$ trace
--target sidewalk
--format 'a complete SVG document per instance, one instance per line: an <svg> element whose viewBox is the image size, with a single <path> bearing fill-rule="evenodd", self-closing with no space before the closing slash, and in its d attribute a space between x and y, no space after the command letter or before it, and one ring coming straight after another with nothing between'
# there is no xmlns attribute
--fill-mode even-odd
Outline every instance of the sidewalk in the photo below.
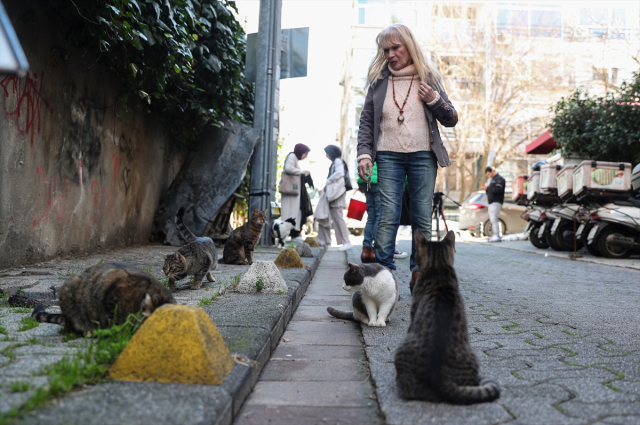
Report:
<svg viewBox="0 0 640 425"><path fill-rule="evenodd" d="M314 248L315 258L303 258L306 269L280 269L289 289L286 295L254 295L229 292L216 298L213 296L225 285L230 286L238 276L242 276L250 266L219 265L213 274L217 281L199 290L181 289L174 296L178 304L201 305L216 325L232 354L242 356L250 360L249 364L237 364L221 386L124 382L110 381L82 388L67 394L50 405L32 412L20 423L35 424L155 424L230 424L252 389L303 295L324 253L324 249ZM64 342L58 325L40 324L28 330L20 330L22 321L30 316L31 309L8 308L0 298L0 422L5 413L24 404L38 389L49 382L42 370L46 366L60 361L63 356L74 353L80 345L81 339ZM61 259L0 271L0 293L15 294L19 289L27 296L42 300L54 311L58 301L54 298L66 278L100 262L124 262L146 270L156 277L162 278L162 255L173 251L172 246L148 245L117 250L69 259ZM258 247L255 252L255 261L275 261L279 248Z"/></svg>
<svg viewBox="0 0 640 425"><path fill-rule="evenodd" d="M345 310L351 310L351 294L342 289L343 276L346 270L345 254L332 248L325 255L304 297L252 393L235 421L236 425L275 423L282 424L380 424L384 422L380 415L369 373L368 364L363 349L363 342L359 324L336 319L327 314L326 307L331 306Z"/></svg>

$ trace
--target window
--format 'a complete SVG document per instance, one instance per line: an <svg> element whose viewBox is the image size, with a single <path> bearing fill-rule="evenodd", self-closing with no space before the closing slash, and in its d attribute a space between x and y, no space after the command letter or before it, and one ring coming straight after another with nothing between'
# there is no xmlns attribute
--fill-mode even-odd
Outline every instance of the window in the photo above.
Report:
<svg viewBox="0 0 640 425"><path fill-rule="evenodd" d="M584 8L580 10L580 25L586 28L588 34L598 37L605 37L616 39L621 39L627 36L628 29L626 28L627 22L625 9L590 8Z"/></svg>
<svg viewBox="0 0 640 425"><path fill-rule="evenodd" d="M535 4L531 5L524 3L499 3L497 11L497 28L499 34L510 34L518 36L525 36L530 34L533 37L540 37L557 38L561 37L562 31L562 16L561 7L556 5L541 5Z"/></svg>
<svg viewBox="0 0 640 425"><path fill-rule="evenodd" d="M533 37L552 37L559 38L561 35L561 11L551 11L531 10L531 29Z"/></svg>
<svg viewBox="0 0 640 425"><path fill-rule="evenodd" d="M417 10L419 7L419 2L411 1L404 1L400 2L396 1L380 0L358 0L358 24L362 25L384 27L393 23L402 23L411 26L417 26Z"/></svg>
<svg viewBox="0 0 640 425"><path fill-rule="evenodd" d="M364 8L359 8L358 23L358 24L363 25L365 24L365 17L366 9Z"/></svg>

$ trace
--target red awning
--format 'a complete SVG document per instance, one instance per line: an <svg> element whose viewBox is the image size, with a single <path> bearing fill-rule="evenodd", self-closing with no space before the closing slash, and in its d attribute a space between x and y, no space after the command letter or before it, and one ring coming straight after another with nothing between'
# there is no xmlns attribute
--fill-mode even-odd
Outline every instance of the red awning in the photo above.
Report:
<svg viewBox="0 0 640 425"><path fill-rule="evenodd" d="M557 145L548 129L541 135L530 143L526 145L525 149L527 154L547 154L553 151L557 146Z"/></svg>

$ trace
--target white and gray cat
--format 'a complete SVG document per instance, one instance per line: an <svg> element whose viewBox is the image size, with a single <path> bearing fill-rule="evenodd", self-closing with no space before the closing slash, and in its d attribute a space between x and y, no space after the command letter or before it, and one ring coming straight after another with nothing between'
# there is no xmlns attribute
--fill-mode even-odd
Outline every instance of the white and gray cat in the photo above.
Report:
<svg viewBox="0 0 640 425"><path fill-rule="evenodd" d="M371 326L385 326L398 300L398 285L394 274L387 268L379 264L366 264L358 265L349 263L349 270L345 273L343 287L346 291L353 292L352 298L353 312L343 312L328 306L327 311L334 317L345 320L360 321Z"/></svg>
<svg viewBox="0 0 640 425"><path fill-rule="evenodd" d="M277 244L284 248L285 244L285 240L290 234L291 230L295 229L296 225L296 218L289 218L284 221L278 219L274 220L272 227L272 235L274 240L279 240Z"/></svg>

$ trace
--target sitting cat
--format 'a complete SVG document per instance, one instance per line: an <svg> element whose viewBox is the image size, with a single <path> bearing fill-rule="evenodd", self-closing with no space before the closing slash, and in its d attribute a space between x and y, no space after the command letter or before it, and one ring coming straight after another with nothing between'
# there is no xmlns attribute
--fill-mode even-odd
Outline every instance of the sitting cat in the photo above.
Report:
<svg viewBox="0 0 640 425"><path fill-rule="evenodd" d="M267 210L263 211L254 208L251 218L241 226L232 231L225 244L223 252L223 257L221 263L226 264L244 265L249 264L253 264L253 250L260 237L263 225L267 222Z"/></svg>
<svg viewBox="0 0 640 425"><path fill-rule="evenodd" d="M115 263L107 263L93 266L87 269L81 274L66 279L60 291L59 303L63 314L55 314L47 313L43 305L37 303L31 316L40 323L53 323L65 326L69 331L80 332L90 332L98 328L106 328L114 324L120 325L124 323L129 315L141 312L146 318L161 305L176 303L170 291L152 276L134 267L125 264Z"/></svg>
<svg viewBox="0 0 640 425"><path fill-rule="evenodd" d="M360 321L371 326L385 326L398 300L398 285L395 276L388 268L376 263L358 265L349 263L349 270L345 273L343 287L346 291L353 292L352 298L353 312L343 312L328 306L327 311L333 316L340 319Z"/></svg>
<svg viewBox="0 0 640 425"><path fill-rule="evenodd" d="M214 243L210 237L196 237L183 223L184 208L181 207L176 215L176 225L185 240L188 243L172 254L164 256L163 272L169 277L169 288L173 291L177 290L174 283L192 274L194 278L191 289L199 289L205 276L211 282L216 282L210 271L216 269L218 260L216 248Z"/></svg>
<svg viewBox="0 0 640 425"><path fill-rule="evenodd" d="M408 333L396 350L394 361L397 373L397 385L404 398L431 401L442 401L455 404L468 404L493 401L499 397L500 391L496 383L479 379L479 363L469 341L464 304L453 265L455 236L454 232L449 231L442 242L430 242L420 231L416 231L415 238L417 249L417 257L420 274L413 291L413 299L411 307L411 320Z"/></svg>
<svg viewBox="0 0 640 425"><path fill-rule="evenodd" d="M274 220L272 227L272 235L275 241L277 239L277 245L280 245L282 247L286 247L284 242L296 225L296 218L289 218L284 221L278 219Z"/></svg>

